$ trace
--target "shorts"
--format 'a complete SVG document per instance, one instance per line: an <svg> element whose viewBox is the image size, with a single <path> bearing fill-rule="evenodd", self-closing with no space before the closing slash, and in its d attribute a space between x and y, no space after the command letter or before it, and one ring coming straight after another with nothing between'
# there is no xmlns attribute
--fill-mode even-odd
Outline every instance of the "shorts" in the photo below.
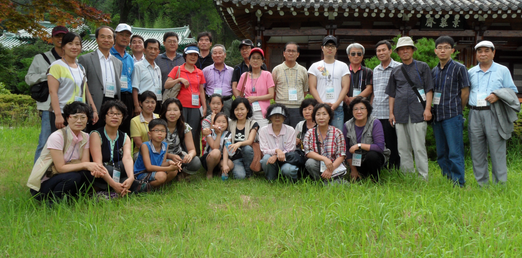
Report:
<svg viewBox="0 0 522 258"><path fill-rule="evenodd" d="M200 160L201 162L201 164L205 170L206 171L208 171L208 167L206 161L207 163L206 159L208 155L208 153L203 154L203 155ZM221 169L220 164L219 162L214 169L213 174L219 174L221 173Z"/></svg>
<svg viewBox="0 0 522 258"><path fill-rule="evenodd" d="M157 172L147 172L145 170L135 174L136 181L137 180L145 180L147 182L156 181L155 176Z"/></svg>

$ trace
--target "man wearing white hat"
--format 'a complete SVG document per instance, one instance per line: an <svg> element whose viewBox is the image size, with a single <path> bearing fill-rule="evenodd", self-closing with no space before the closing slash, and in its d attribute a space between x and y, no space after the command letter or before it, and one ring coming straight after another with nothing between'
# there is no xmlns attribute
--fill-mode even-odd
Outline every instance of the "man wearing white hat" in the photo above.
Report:
<svg viewBox="0 0 522 258"><path fill-rule="evenodd" d="M413 59L413 54L416 49L413 40L409 37L401 37L399 40L395 50L399 55L404 65L393 68L385 93L389 95L390 124L396 127L401 170L405 172L415 172L413 158L415 158L415 164L420 175L426 180L428 179L428 161L425 143L425 139L427 127L427 123L432 117L431 110L433 83L430 67L425 63Z"/></svg>
<svg viewBox="0 0 522 258"><path fill-rule="evenodd" d="M507 181L506 148L506 142L511 136L513 129L513 122L517 120L517 114L520 110L520 104L516 95L517 90L508 68L493 61L495 53L495 48L492 42L488 41L481 41L475 47L477 60L479 64L468 71L471 87L469 99L469 106L470 108L468 129L473 167L474 174L479 185L483 186L489 183L488 161L487 160L489 147L491 159L493 179L495 183L499 182L503 183Z"/></svg>

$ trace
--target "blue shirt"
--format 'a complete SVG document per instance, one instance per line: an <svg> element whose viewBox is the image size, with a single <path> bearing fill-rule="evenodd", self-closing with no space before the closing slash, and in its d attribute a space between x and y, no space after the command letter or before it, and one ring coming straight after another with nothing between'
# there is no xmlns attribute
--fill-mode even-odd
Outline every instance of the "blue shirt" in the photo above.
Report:
<svg viewBox="0 0 522 258"><path fill-rule="evenodd" d="M494 91L501 88L510 88L516 93L518 93L517 87L515 85L508 68L502 65L493 62L490 68L485 72L480 69L480 65L475 66L471 68L468 72L471 85L469 100L469 106L477 106L477 98L480 93L485 94L486 98ZM488 107L490 104L488 101L487 103Z"/></svg>
<svg viewBox="0 0 522 258"><path fill-rule="evenodd" d="M122 72L121 76L123 77L126 76L127 80L127 86L125 89L124 84L124 80L120 78L122 83L121 92L133 93L132 92L132 76L134 69L134 62L133 57L126 52L125 52L123 58L120 54L113 46L110 50L110 53L117 58L122 62Z"/></svg>
<svg viewBox="0 0 522 258"><path fill-rule="evenodd" d="M162 141L162 145L161 150L157 151L153 146L151 141L146 141L148 142L142 143L147 146L149 150L149 154L151 163L151 165L158 166L162 166L163 161L167 151L167 143ZM146 168L144 164L142 155L140 150L137 160L134 165L134 173L136 174L145 170L146 170ZM150 172L156 172L154 171L147 171Z"/></svg>
<svg viewBox="0 0 522 258"><path fill-rule="evenodd" d="M462 114L461 88L462 89L470 86L470 84L466 67L460 63L450 59L442 70L440 67L440 63L432 69L432 75L434 82L434 89L435 91L434 96L439 93L441 94L439 104L434 106L434 110L433 114L435 118L435 121L442 121Z"/></svg>

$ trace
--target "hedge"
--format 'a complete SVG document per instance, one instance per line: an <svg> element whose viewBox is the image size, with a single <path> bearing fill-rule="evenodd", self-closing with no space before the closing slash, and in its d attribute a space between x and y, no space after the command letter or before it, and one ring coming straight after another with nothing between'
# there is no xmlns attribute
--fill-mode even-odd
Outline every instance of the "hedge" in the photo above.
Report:
<svg viewBox="0 0 522 258"><path fill-rule="evenodd" d="M36 102L31 97L27 95L9 94L0 94L0 124L7 126L38 124L38 112L36 108Z"/></svg>

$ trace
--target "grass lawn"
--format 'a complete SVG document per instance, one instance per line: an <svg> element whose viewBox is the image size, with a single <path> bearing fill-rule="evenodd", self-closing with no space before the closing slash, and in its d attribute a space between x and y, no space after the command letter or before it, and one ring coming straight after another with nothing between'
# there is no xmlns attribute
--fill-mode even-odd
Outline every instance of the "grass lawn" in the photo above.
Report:
<svg viewBox="0 0 522 258"><path fill-rule="evenodd" d="M520 155L521 144L511 144L508 154L508 184L479 189L474 179L469 158L466 161L467 185L464 189L454 188L451 183L442 177L437 162L430 162L430 181L426 183L415 176L403 176L395 172L386 172L380 184L366 183L341 186L328 186L307 182L288 184L283 182L269 183L260 177L245 181L230 180L223 182L218 178L208 181L202 177L188 183L175 183L153 193L107 201L98 201L94 198L83 198L70 204L55 205L52 209L30 199L29 190L25 185L30 172L39 131L35 126L15 129L0 129L0 215L4 221L0 227L0 257L349 257L517 257L522 254L522 190L522 159Z"/></svg>

